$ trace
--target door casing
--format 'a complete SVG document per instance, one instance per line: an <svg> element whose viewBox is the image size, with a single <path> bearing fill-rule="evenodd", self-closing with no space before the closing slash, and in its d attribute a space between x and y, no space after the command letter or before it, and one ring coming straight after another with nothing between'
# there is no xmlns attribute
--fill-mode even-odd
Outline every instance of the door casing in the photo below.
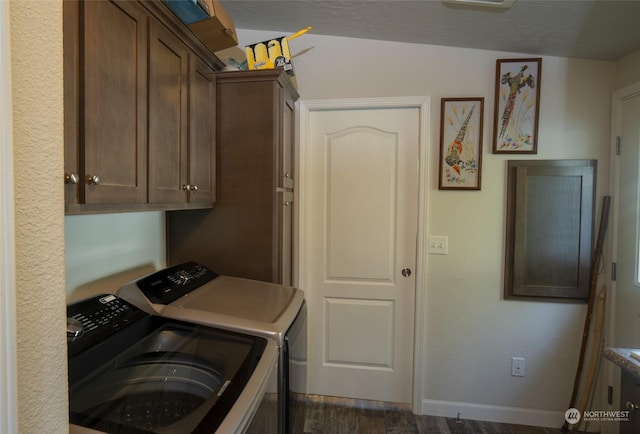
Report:
<svg viewBox="0 0 640 434"><path fill-rule="evenodd" d="M18 418L17 341L17 329L15 279L16 260L15 253L15 227L13 153L13 134L11 62L10 23L9 2L0 2L0 9L0 94L0 170L3 174L0 178L0 343L0 432L18 432Z"/></svg>
<svg viewBox="0 0 640 434"><path fill-rule="evenodd" d="M619 204L619 183L620 171L619 162L620 156L616 155L616 138L621 134L622 124L622 110L623 102L630 98L640 98L640 82L615 91L612 97L612 115L611 126L609 183L612 195L611 215L609 219L610 225L610 237L604 257L610 257L613 263L617 263L618 235L619 229L617 224L619 216L618 210ZM615 329L616 303L616 281L612 279L610 271L611 267L605 264L604 269L607 274L606 280L609 284L609 288L607 301L605 346L614 346L616 333ZM620 409L619 395L621 380L620 370L611 363L607 363L604 368L601 395L602 403L607 403L608 393L607 386L613 386L613 402L610 407L615 410ZM601 424L602 434L613 434L618 432L619 422Z"/></svg>

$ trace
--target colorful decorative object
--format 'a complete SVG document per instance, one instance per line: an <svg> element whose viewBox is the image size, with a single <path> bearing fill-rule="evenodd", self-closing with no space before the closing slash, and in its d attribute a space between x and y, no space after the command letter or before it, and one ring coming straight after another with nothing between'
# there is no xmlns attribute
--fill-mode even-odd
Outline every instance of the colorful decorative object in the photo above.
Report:
<svg viewBox="0 0 640 434"><path fill-rule="evenodd" d="M274 69L279 68L284 69L289 76L294 76L294 74L289 47L289 41L302 35L313 28L309 26L289 36L284 36L261 42L245 46L245 50L249 70Z"/></svg>
<svg viewBox="0 0 640 434"><path fill-rule="evenodd" d="M484 98L442 98L441 103L440 154L439 169L439 189L444 190L452 189L461 190L481 190L481 167L482 151Z"/></svg>
<svg viewBox="0 0 640 434"><path fill-rule="evenodd" d="M537 139L542 58L530 58L528 59L497 59L496 74L494 116L494 130L493 153L522 153L537 154Z"/></svg>

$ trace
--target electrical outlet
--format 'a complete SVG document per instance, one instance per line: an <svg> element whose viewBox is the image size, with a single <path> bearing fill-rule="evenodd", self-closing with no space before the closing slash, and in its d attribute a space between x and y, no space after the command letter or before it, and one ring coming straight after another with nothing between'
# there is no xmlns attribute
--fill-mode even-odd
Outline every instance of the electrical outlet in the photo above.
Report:
<svg viewBox="0 0 640 434"><path fill-rule="evenodd" d="M511 362L511 374L512 376L523 377L525 374L525 359L521 357L512 357Z"/></svg>
<svg viewBox="0 0 640 434"><path fill-rule="evenodd" d="M448 254L448 236L428 236L428 254L435 254L444 255Z"/></svg>

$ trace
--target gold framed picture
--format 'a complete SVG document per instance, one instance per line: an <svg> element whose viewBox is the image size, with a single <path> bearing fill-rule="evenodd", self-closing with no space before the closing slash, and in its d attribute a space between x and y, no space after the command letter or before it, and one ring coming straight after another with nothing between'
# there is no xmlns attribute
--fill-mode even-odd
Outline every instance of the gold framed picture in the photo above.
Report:
<svg viewBox="0 0 640 434"><path fill-rule="evenodd" d="M483 124L484 98L442 98L441 104L440 150L439 171L439 190L481 190L481 175Z"/></svg>

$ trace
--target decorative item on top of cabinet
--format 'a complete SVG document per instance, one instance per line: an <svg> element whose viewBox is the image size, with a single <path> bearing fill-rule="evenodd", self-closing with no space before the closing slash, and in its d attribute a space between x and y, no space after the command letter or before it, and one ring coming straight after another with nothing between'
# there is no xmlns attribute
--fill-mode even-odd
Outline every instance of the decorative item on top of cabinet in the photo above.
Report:
<svg viewBox="0 0 640 434"><path fill-rule="evenodd" d="M167 214L167 264L174 264L193 259L222 274L274 282L288 285L292 284L294 160L294 121L295 101L300 97L283 70L263 70L259 71L225 72L217 74L217 194L216 203L212 210L171 212Z"/></svg>
<svg viewBox="0 0 640 434"><path fill-rule="evenodd" d="M65 178L65 213L72 214L127 211L210 208L214 199L215 163L215 70L224 66L160 1L104 1L65 1L63 6L64 22ZM170 47L181 47L181 74L176 77ZM157 188L178 186L180 194L161 198L155 196ZM169 170L160 181L157 170ZM181 99L176 109L173 105L176 93ZM174 123L177 111L180 116L179 124ZM166 134L173 127L180 129Z"/></svg>

